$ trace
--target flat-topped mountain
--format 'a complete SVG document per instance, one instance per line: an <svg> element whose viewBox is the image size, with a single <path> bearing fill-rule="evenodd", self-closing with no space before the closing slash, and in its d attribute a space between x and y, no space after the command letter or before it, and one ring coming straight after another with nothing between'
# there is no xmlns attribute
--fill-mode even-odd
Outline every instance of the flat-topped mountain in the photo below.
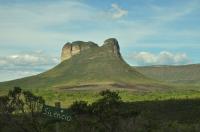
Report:
<svg viewBox="0 0 200 132"><path fill-rule="evenodd" d="M92 42L75 41L75 42L65 44L62 50L61 57L61 63L49 70L41 74L16 80L0 83L0 88L11 88L14 86L19 86L25 88L66 88L85 87L90 86L92 87L101 86L106 88L111 86L112 87L125 88L127 87L131 89L141 89L139 88L146 89L143 85L148 85L150 89L150 84L152 84L152 80L149 79L129 65L124 61L120 53L120 49L117 39L111 38L104 41L104 44L100 47L96 44Z"/></svg>
<svg viewBox="0 0 200 132"><path fill-rule="evenodd" d="M71 58L73 56L77 54L79 54L85 50L93 48L97 48L99 46L95 43L90 41L88 42L79 41L75 41L71 43L69 42L64 45L62 49L61 57L61 61L67 60ZM110 38L110 39L105 40L103 46L107 46L109 49L109 51L119 57L121 57L118 41L114 38Z"/></svg>

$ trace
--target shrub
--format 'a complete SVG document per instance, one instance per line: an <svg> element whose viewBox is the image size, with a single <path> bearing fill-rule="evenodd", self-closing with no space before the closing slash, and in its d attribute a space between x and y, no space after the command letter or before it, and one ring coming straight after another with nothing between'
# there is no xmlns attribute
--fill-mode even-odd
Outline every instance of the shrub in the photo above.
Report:
<svg viewBox="0 0 200 132"><path fill-rule="evenodd" d="M76 101L71 105L70 110L74 112L72 113L78 114L82 114L88 112L89 107L88 106L87 102L83 101Z"/></svg>
<svg viewBox="0 0 200 132"><path fill-rule="evenodd" d="M40 113L41 112L44 101L41 97L33 95L31 92L25 91L21 91L23 90L19 87L14 87L14 89L9 91L8 95L6 96L0 97L0 126L2 126L2 131L14 131L12 130L23 132L38 132L42 131L42 123ZM7 125L2 125L5 124Z"/></svg>

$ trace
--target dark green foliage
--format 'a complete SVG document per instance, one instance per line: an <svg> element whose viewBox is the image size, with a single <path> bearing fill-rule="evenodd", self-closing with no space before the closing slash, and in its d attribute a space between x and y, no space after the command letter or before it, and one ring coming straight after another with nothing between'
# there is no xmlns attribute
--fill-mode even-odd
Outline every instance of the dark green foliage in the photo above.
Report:
<svg viewBox="0 0 200 132"><path fill-rule="evenodd" d="M87 102L83 101L76 101L70 106L70 110L74 112L72 113L78 114L82 114L88 112L88 106Z"/></svg>
<svg viewBox="0 0 200 132"><path fill-rule="evenodd" d="M7 114L12 112L13 110L11 109L14 109L10 107L8 101L9 103L9 97L7 96L0 96L0 113Z"/></svg>
<svg viewBox="0 0 200 132"><path fill-rule="evenodd" d="M22 90L18 87L14 87L14 89L9 91L8 96L9 100L8 104L11 109L12 109L14 110L10 112L12 113L13 112L17 113L15 112L20 112L21 110L24 111L23 107L24 105L24 103L22 99L21 98Z"/></svg>
<svg viewBox="0 0 200 132"><path fill-rule="evenodd" d="M31 93L27 91L22 91L22 89L18 87L14 87L14 89L9 91L8 95L0 97L0 116L1 120L0 125L2 126L1 129L3 131L13 131L13 129L17 132L40 132L42 129L42 124L41 119L40 112L44 103L44 100L40 97L36 96Z"/></svg>
<svg viewBox="0 0 200 132"><path fill-rule="evenodd" d="M150 101L128 102L123 102L117 92L106 90L99 93L102 96L96 102L89 104L84 101L77 101L72 104L68 109L74 113L71 122L64 122L56 120L50 120L41 116L39 112L44 101L41 97L38 97L27 91L20 91L17 87L15 89L9 92L9 96L4 96L0 97L0 127L0 131L5 132L55 132L56 123L59 123L60 128L60 132L75 132L79 131L84 132L200 132L200 99L189 99L175 100L175 99L159 101L160 100ZM18 103L20 107L17 106Z"/></svg>
<svg viewBox="0 0 200 132"><path fill-rule="evenodd" d="M77 115L74 117L76 121L77 122L73 124L77 127L74 128L81 128L83 127L82 131L101 131L103 132L108 131L112 132L117 130L117 126L120 124L121 120L126 113L122 113L124 112L120 111L120 107L121 107L123 102L122 102L118 92L110 91L111 90L107 90L100 92L101 98L95 102L91 104L90 105L83 101L73 103L73 105L69 108L74 111ZM133 118L137 115L132 115L132 119ZM86 127L83 126L88 126Z"/></svg>
<svg viewBox="0 0 200 132"><path fill-rule="evenodd" d="M25 100L25 105L27 106L26 109L29 113L30 111L32 115L35 113L39 112L40 110L41 112L42 107L45 102L42 98L43 97L36 96L32 94L32 93L28 91L24 91L23 93Z"/></svg>
<svg viewBox="0 0 200 132"><path fill-rule="evenodd" d="M80 130L84 132L180 132L199 132L200 128L200 116L199 118L200 110L200 100L198 99L188 100L190 99L180 100L176 100L174 99L162 101L154 100L156 101L146 101L127 103L121 101L119 96L117 92L114 92L108 90L100 92L101 98L95 102L89 105L84 102L79 103L80 107L77 108L84 108L86 111L76 115L73 123L74 127L72 127L68 124L63 125L67 128L71 128L69 130L75 132Z"/></svg>
<svg viewBox="0 0 200 132"><path fill-rule="evenodd" d="M100 114L101 114L103 113L101 112L106 112L104 113L103 114L107 114L105 113L109 114L109 111L113 111L112 112L118 109L116 108L119 107L121 100L121 99L117 92L111 92L110 90L106 90L101 92L100 91L100 96L101 94L102 98L95 102L91 105L92 109L91 107L93 113Z"/></svg>
<svg viewBox="0 0 200 132"><path fill-rule="evenodd" d="M102 129L104 131L115 131L116 127L115 127L119 122L120 116L120 112L119 110L121 102L120 97L117 92L113 92L109 90L105 90L105 91L100 92L100 94L102 97L102 98L92 104L90 109L91 109L92 114L94 114L96 116L97 120L97 125L98 123L101 127L99 128ZM98 124L97 127L99 127Z"/></svg>
<svg viewBox="0 0 200 132"><path fill-rule="evenodd" d="M119 93L110 91L111 90L107 90L100 92L100 95L104 97L103 98L102 100L105 100L109 102L120 102L121 98L119 95Z"/></svg>

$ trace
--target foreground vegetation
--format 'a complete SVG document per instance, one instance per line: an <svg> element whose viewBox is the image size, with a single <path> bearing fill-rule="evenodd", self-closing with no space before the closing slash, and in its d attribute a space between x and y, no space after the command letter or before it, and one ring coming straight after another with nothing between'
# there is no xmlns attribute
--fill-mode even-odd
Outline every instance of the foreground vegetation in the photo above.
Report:
<svg viewBox="0 0 200 132"><path fill-rule="evenodd" d="M86 92L78 96L87 96L74 102L66 108L71 111L72 117L72 121L68 122L61 121L54 119L49 118L41 115L41 111L42 107L45 103L43 98L35 95L28 91L24 91L16 87L8 93L8 95L0 97L0 131L5 132L50 132L54 132L56 127L56 123L58 123L60 131L64 131L77 132L81 131L84 132L180 132L200 132L200 98L194 98L192 99L188 97L178 98L165 99L153 98L154 95L152 93L152 99L148 101L143 100L139 100L142 98L134 95L131 97L139 101L131 102L125 99L132 95L128 94L124 91L118 92L114 91L106 90L99 92L97 97L95 91L93 94L94 100L88 103L87 98L90 95ZM151 98L150 94L142 95L145 97ZM165 94L160 94L161 97L165 97ZM73 93L70 94L74 97Z"/></svg>
<svg viewBox="0 0 200 132"><path fill-rule="evenodd" d="M156 101L162 100L181 99L193 99L200 98L200 91L197 89L183 89L181 88L180 90L164 91L155 91L151 92L147 91L137 91L117 90L112 90L118 92L119 96L121 97L122 101L127 102L149 101L151 101L158 100ZM47 105L54 105L55 102L61 102L63 107L69 107L73 102L78 101L85 101L89 103L90 104L96 101L101 97L99 94L100 90L93 90L65 91L60 91L48 89L46 90L31 90L31 92L39 96L42 96L45 100Z"/></svg>

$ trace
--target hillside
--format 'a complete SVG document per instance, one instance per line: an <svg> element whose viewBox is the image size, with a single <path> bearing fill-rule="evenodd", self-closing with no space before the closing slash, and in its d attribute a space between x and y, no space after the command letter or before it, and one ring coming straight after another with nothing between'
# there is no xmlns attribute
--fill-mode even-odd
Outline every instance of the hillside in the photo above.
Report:
<svg viewBox="0 0 200 132"><path fill-rule="evenodd" d="M139 67L135 67L137 70L146 76L154 79L161 80L169 82L178 83L189 83L193 84L196 83L200 84L200 64L193 64L189 65L173 66L153 66Z"/></svg>
<svg viewBox="0 0 200 132"><path fill-rule="evenodd" d="M96 88L102 87L106 88L111 87L119 88L140 89L142 90L151 89L151 87L156 88L157 84L156 82L146 77L142 74L137 71L126 63L121 56L118 43L116 39L108 39L104 42L103 46L99 47L96 44L89 42L88 43L96 45L82 51L84 52L77 53L70 58L61 62L61 63L52 69L38 75L1 83L0 84L0 88L11 88L15 86L19 86L25 88L61 88L65 89L74 88L85 88L92 87L90 88L98 87ZM86 42L77 41L71 44L76 44L78 42L79 47L82 44L86 44ZM160 88L160 85L157 86ZM145 86L148 85L148 87Z"/></svg>

